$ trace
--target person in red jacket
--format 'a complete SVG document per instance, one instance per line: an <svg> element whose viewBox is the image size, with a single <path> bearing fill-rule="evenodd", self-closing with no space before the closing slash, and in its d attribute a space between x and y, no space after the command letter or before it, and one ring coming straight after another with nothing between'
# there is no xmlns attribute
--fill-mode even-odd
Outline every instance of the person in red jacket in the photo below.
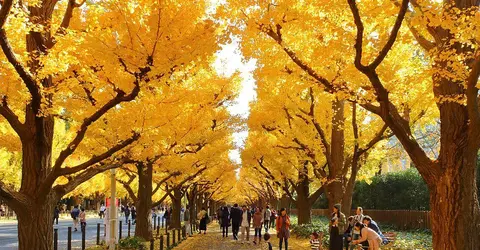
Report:
<svg viewBox="0 0 480 250"><path fill-rule="evenodd" d="M290 233L289 229L290 225L290 220L289 216L288 216L285 208L280 209L280 215L277 217L276 222L276 226L277 236L279 239L279 249L282 250L282 244L284 241L285 245L285 250L288 250L288 238L290 237Z"/></svg>

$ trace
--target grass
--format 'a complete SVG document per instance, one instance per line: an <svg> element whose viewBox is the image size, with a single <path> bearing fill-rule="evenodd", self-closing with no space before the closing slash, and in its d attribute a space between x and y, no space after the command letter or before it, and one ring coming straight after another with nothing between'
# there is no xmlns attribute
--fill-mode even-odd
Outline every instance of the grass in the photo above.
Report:
<svg viewBox="0 0 480 250"><path fill-rule="evenodd" d="M397 238L393 246L387 248L383 247L382 249L402 250L404 249L413 250L428 250L432 249L432 236L430 230L413 230L403 231L399 230L394 227L387 225L380 225L382 232L397 232ZM308 238L313 231L323 232L325 236L323 242L324 246L328 246L329 236L328 227L329 223L329 219L325 217L321 216L312 216L312 224L303 225L299 226L297 223L297 218L294 214L291 218L292 226L292 233L296 236L297 240L304 238Z"/></svg>

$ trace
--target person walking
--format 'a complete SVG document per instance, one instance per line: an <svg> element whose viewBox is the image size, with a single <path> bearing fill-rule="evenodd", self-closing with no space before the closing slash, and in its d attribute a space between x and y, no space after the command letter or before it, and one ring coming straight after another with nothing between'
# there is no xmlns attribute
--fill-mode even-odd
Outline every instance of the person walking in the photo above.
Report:
<svg viewBox="0 0 480 250"><path fill-rule="evenodd" d="M223 208L221 207L219 207L216 212L216 217L218 221L220 228L221 229L223 228L223 224L222 222L223 214L222 216L223 211Z"/></svg>
<svg viewBox="0 0 480 250"><path fill-rule="evenodd" d="M222 230L222 237L225 238L227 237L228 239L228 229L230 225L230 223L231 217L230 219L230 214L227 207L226 206L222 208L221 214L222 218L219 218L221 222Z"/></svg>
<svg viewBox="0 0 480 250"><path fill-rule="evenodd" d="M343 248L343 234L345 230L346 219L344 214L342 213L341 212L341 205L339 204L335 204L333 210L333 212L331 216L330 225L330 240L329 249L332 250L342 250Z"/></svg>
<svg viewBox="0 0 480 250"><path fill-rule="evenodd" d="M130 215L130 209L128 203L126 206L125 204L124 211L125 219L125 223L129 222L128 221L128 219Z"/></svg>
<svg viewBox="0 0 480 250"><path fill-rule="evenodd" d="M265 233L267 233L270 227L271 210L270 209L269 205L267 205L265 210L263 214L264 214L264 225Z"/></svg>
<svg viewBox="0 0 480 250"><path fill-rule="evenodd" d="M81 211L79 215L79 217L81 228L81 232L84 233L85 233L86 225L86 218L85 207L84 209L82 206Z"/></svg>
<svg viewBox="0 0 480 250"><path fill-rule="evenodd" d="M285 208L282 208L279 215L276 220L276 226L277 236L279 239L279 249L281 250L282 248L282 244L284 241L285 249L286 250L288 250L288 240L290 236L290 232L289 230L290 224L290 220L289 216L288 216Z"/></svg>
<svg viewBox="0 0 480 250"><path fill-rule="evenodd" d="M189 205L187 205L185 210L184 213L184 218L183 216L184 222L186 233L187 236L191 236L190 234L191 232L190 225L191 227L190 222L190 212Z"/></svg>
<svg viewBox="0 0 480 250"><path fill-rule="evenodd" d="M54 211L54 223L58 225L58 223L60 211L58 207L59 206L55 206Z"/></svg>
<svg viewBox="0 0 480 250"><path fill-rule="evenodd" d="M271 223L270 228L275 228L275 226L277 215L277 211L276 211L272 209L271 211L270 222Z"/></svg>
<svg viewBox="0 0 480 250"><path fill-rule="evenodd" d="M202 232L203 229L204 233L205 234L206 234L207 228L208 215L207 212L203 206L200 212L199 212L197 217L200 221L199 230L200 230L199 234L203 233Z"/></svg>
<svg viewBox="0 0 480 250"><path fill-rule="evenodd" d="M242 244L246 242L249 243L250 221L251 223L251 214L248 209L246 205L242 206L242 213L241 228L242 240Z"/></svg>
<svg viewBox="0 0 480 250"><path fill-rule="evenodd" d="M99 216L101 219L105 217L105 212L106 208L104 204L102 203L99 210Z"/></svg>
<svg viewBox="0 0 480 250"><path fill-rule="evenodd" d="M137 214L136 207L133 205L131 205L131 214L132 224L135 225L136 223L136 218Z"/></svg>
<svg viewBox="0 0 480 250"><path fill-rule="evenodd" d="M77 205L71 210L70 215L71 213L71 218L73 219L73 223L74 231L78 231L77 229L79 220L78 219L80 218L78 218L80 214L80 210L78 209L78 205Z"/></svg>
<svg viewBox="0 0 480 250"><path fill-rule="evenodd" d="M253 226L255 231L253 243L256 245L257 243L257 236L258 238L258 242L261 242L261 234L263 219L262 212L260 208L256 208L256 210L253 216Z"/></svg>
<svg viewBox="0 0 480 250"><path fill-rule="evenodd" d="M240 225L242 220L242 216L243 212L242 211L238 206L238 204L233 204L235 205L231 208L230 215L232 223L232 230L233 238L234 240L238 240L238 236Z"/></svg>

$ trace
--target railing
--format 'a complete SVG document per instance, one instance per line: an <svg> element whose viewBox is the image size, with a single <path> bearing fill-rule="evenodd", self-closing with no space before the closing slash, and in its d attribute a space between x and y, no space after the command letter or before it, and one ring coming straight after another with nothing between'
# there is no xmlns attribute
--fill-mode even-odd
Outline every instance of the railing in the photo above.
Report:
<svg viewBox="0 0 480 250"><path fill-rule="evenodd" d="M377 210L365 209L364 214L369 216L378 223L392 225L402 230L411 229L430 229L430 211L403 210ZM327 209L312 209L312 215L330 216L332 212ZM355 214L355 210L352 210L350 214L345 214L347 217ZM291 212L293 214L297 214L296 209L292 209Z"/></svg>

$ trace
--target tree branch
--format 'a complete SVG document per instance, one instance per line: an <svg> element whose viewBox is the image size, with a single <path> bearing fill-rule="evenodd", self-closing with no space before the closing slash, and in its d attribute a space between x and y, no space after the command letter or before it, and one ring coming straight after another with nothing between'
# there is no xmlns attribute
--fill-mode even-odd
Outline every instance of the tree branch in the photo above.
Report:
<svg viewBox="0 0 480 250"><path fill-rule="evenodd" d="M400 10L391 33L387 42L380 52L376 59L368 66L373 68L377 68L387 55L390 50L395 42L397 36L400 29L406 13L407 12L409 0L403 0L402 3Z"/></svg>
<svg viewBox="0 0 480 250"><path fill-rule="evenodd" d="M0 181L0 198L6 202L8 206L13 208L16 211L20 211L25 208L31 199L19 192L13 190L7 185L4 182Z"/></svg>
<svg viewBox="0 0 480 250"><path fill-rule="evenodd" d="M324 185L321 186L321 187L316 190L313 194L312 193L308 199L308 203L309 201L310 205L313 205L318 198L323 194L325 190Z"/></svg>
<svg viewBox="0 0 480 250"><path fill-rule="evenodd" d="M379 109L376 108L371 111L379 115L390 128L400 141L407 152L416 165L422 176L433 176L438 175L439 168L435 164L426 154L412 135L408 121L401 116L395 106L390 101L388 97L388 92L383 85L375 69L375 65L384 59L380 57L385 53L389 53L384 51L387 48L391 48L391 43L395 41L396 37L396 32L392 32L386 45L377 59L371 65L367 66L362 65L361 61L362 55L362 48L364 27L360 17L358 9L354 0L348 0L357 28L357 36L355 42L355 48L356 52L355 59L355 64L356 68L368 77L375 90L375 94L380 105ZM401 24L401 18L403 19L405 8L407 8L408 0L404 0L402 3L402 8L395 24L397 26ZM369 106L363 106L369 111Z"/></svg>
<svg viewBox="0 0 480 250"><path fill-rule="evenodd" d="M25 139L27 135L27 131L24 124L20 122L20 121L17 115L12 111L8 105L7 96L3 96L1 105L0 106L0 115L1 115L7 120L10 125L19 136L21 139Z"/></svg>
<svg viewBox="0 0 480 250"><path fill-rule="evenodd" d="M116 181L120 183L127 191L132 200L136 203L137 201L137 197L135 193L131 187L130 184L135 180L136 176L136 175L131 174L133 175L129 175L129 177L128 181L122 181L121 179L117 178L116 177Z"/></svg>
<svg viewBox="0 0 480 250"><path fill-rule="evenodd" d="M3 27L6 22L8 16L10 12L11 8L13 4L13 0L3 0L2 2L2 6L0 10L0 29L3 29Z"/></svg>
<svg viewBox="0 0 480 250"><path fill-rule="evenodd" d="M97 156L95 155L91 158L85 162L73 167L66 168L62 168L57 174L57 178L59 176L66 175L70 175L76 173L85 169L89 167L108 158L117 152L136 141L140 138L140 134L136 133L134 133L130 138L123 141L101 154Z"/></svg>
<svg viewBox="0 0 480 250"><path fill-rule="evenodd" d="M58 29L55 34L55 36L52 36L50 40L46 42L46 47L49 49L53 48L53 47L57 42L55 38L57 36L61 36L66 34L66 30L67 30L70 24L71 19L73 16L73 12L75 8L79 8L84 4L85 4L86 0L82 0L82 2L76 4L76 0L69 0L68 3L65 13L59 28Z"/></svg>
<svg viewBox="0 0 480 250"><path fill-rule="evenodd" d="M20 62L15 55L11 46L8 40L5 30L2 28L0 31L0 45L6 57L9 62L14 68L21 79L22 79L30 93L32 97L32 103L35 103L34 108L40 108L40 104L41 98L40 91L34 78L28 71ZM3 6L2 9L3 11Z"/></svg>
<svg viewBox="0 0 480 250"><path fill-rule="evenodd" d="M126 93L121 90L117 90L117 95L112 99L106 103L99 109L89 117L84 120L80 128L75 137L69 144L60 154L56 161L55 160L54 171L60 169L65 160L72 154L74 153L76 149L83 139L90 125L99 119L111 109L117 105L123 102L128 102L134 100L138 94L140 90L140 85L136 81L135 86L130 94L126 95Z"/></svg>
<svg viewBox="0 0 480 250"><path fill-rule="evenodd" d="M122 160L121 160L116 163L112 164L101 163L99 167L91 167L77 175L71 179L70 179L68 183L61 185L56 185L53 189L61 196L63 196L68 193L72 191L78 186L83 183L87 181L91 178L98 174L114 168L118 168L122 166L123 162Z"/></svg>

